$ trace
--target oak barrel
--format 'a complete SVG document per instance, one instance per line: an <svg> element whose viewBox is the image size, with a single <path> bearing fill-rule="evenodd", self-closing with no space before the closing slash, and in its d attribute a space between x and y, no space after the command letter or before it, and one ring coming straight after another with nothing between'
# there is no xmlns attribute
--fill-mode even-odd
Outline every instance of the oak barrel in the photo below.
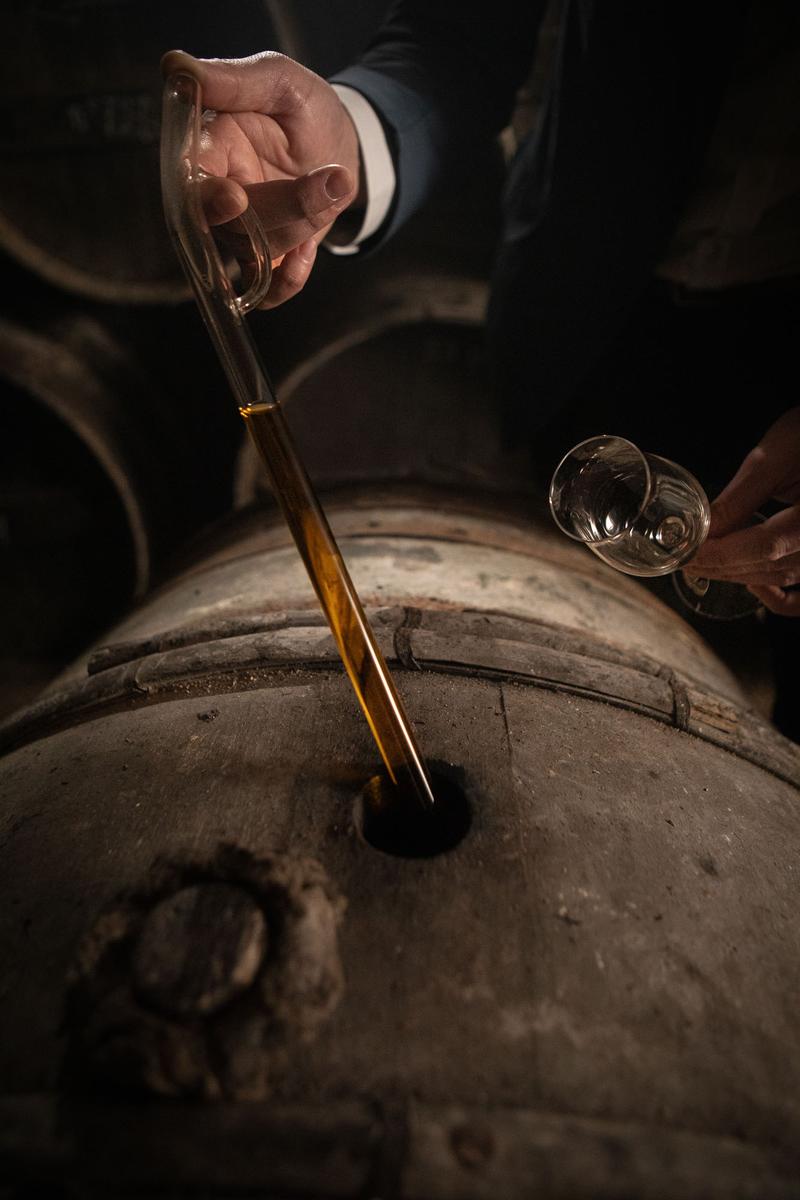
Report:
<svg viewBox="0 0 800 1200"><path fill-rule="evenodd" d="M459 837L445 852L406 857L367 840L362 789L376 769L376 753L284 526L262 510L239 514L180 575L145 601L47 694L3 726L0 939L3 964L0 1132L5 1178L25 1187L57 1180L88 1195L215 1195L455 1197L787 1197L797 1194L800 1103L798 880L800 754L748 706L736 682L699 637L641 586L565 542L535 514L488 495L372 487L327 501L331 520L440 786L467 806Z"/></svg>
<svg viewBox="0 0 800 1200"><path fill-rule="evenodd" d="M150 475L158 454L147 438L147 405L141 398L146 389L131 357L97 321L73 313L39 326L0 318L0 663L0 708L4 712L21 704L25 687L39 687L128 606L133 596L145 594L150 581L160 485L158 471Z"/></svg>
<svg viewBox="0 0 800 1200"><path fill-rule="evenodd" d="M23 0L4 20L5 67L0 88L5 116L0 137L0 247L27 268L61 289L100 301L121 304L174 303L190 295L163 221L158 165L161 98L160 56L175 46L205 57L247 55L266 48L278 48L266 7L260 0L238 0L234 20L223 6L145 0Z"/></svg>
<svg viewBox="0 0 800 1200"><path fill-rule="evenodd" d="M451 270L432 270L429 265L410 272L407 262L404 269L395 269L335 296L306 297L306 315L295 324L294 337L300 331L304 345L272 366L280 347L264 338L276 386L304 462L316 485L327 489L356 482L406 480L474 488L528 490L531 470L526 457L510 455L500 436L496 406L492 405L484 332L488 285L484 279ZM265 472L249 437L244 437L237 465L233 499L241 508L270 494Z"/></svg>

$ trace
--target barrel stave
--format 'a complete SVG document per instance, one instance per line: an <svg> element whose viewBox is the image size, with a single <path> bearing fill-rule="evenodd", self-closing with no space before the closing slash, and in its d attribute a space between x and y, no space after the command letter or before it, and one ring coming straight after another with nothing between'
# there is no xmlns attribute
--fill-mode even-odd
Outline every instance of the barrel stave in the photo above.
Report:
<svg viewBox="0 0 800 1200"><path fill-rule="evenodd" d="M80 1125L88 1110L65 1096L78 1084L132 1082L112 1028L115 1013L140 1051L168 1039L173 1066L139 1080L176 1096L216 1095L238 1128L245 1098L260 1111L266 1138L282 1114L297 1138L317 1127L320 1151L297 1194L335 1194L320 1175L342 1105L366 1105L376 1124L359 1127L357 1160L369 1176L392 1144L399 1196L525 1196L534 1180L544 1196L593 1197L592 1154L605 1164L609 1195L665 1195L708 1196L741 1167L741 1195L782 1195L800 1132L800 1045L792 1001L800 982L795 896L799 752L762 722L707 647L647 593L531 530L499 521L495 547L486 522L471 532L470 514L402 517L390 508L349 514L344 544L365 594L382 602L370 614L429 763L460 781L472 816L463 838L448 852L421 859L384 853L365 841L360 814L364 784L379 767L375 748L313 601L274 530L258 546L249 527L238 548L197 563L148 599L34 707L7 722L0 771L5 903L0 907L2 958L11 965L3 1003L4 1043L0 1073L18 1093L64 1093L77 1162L96 1136ZM299 871L320 903L274 959L268 949L254 983L210 992L234 997L222 1009L190 1019L159 1011L135 988L137 922L169 897L153 889L154 872L181 895L207 883L243 888L247 912L262 894L254 882L270 863L288 878ZM313 1021L269 1020L287 960L296 960ZM147 1167L162 1188L200 1185L180 1159L181 1116L175 1115L175 1170ZM115 1140L132 1158L151 1147L146 1105ZM290 1161L252 1167L260 1186L279 1190ZM588 620L594 594L608 621L599 629ZM662 1177L646 1146L673 1156ZM282 945L265 898L269 947ZM584 1147L573 1171L563 1164L570 1143ZM398 1121L407 1132L401 1146L391 1141ZM256 1186L232 1173L224 1186ZM321 1104L334 1126L315 1125ZM435 522L456 522L458 541ZM230 857L251 872L230 876ZM327 980L313 1007L314 980ZM314 957L324 942L329 968Z"/></svg>
<svg viewBox="0 0 800 1200"><path fill-rule="evenodd" d="M790 1140L797 1135L800 1054L791 995L799 983L793 922L796 791L729 753L631 712L621 740L615 708L518 684L403 674L400 683L427 755L461 764L473 813L472 829L459 847L440 858L412 862L379 853L360 841L353 826L353 804L376 756L341 677L297 672L290 682L201 702L195 697L118 713L16 751L6 766L6 799L26 779L30 801L17 816L7 883L16 901L5 908L6 961L17 964L3 1073L31 1091L51 1084L62 996L52 980L64 979L77 942L101 906L142 878L154 859L206 855L230 840L254 853L290 851L318 859L349 902L341 938L347 996L314 1044L297 1052L276 1093L284 1099L352 1091L379 1097L398 1089L435 1105L462 1099L621 1120L638 1119L722 1136L744 1127L756 1141ZM34 892L27 886L33 860L48 887ZM33 1020L43 1033L33 1053L25 1035ZM65 893L73 897L53 920L53 904ZM24 953L34 938L36 962Z"/></svg>

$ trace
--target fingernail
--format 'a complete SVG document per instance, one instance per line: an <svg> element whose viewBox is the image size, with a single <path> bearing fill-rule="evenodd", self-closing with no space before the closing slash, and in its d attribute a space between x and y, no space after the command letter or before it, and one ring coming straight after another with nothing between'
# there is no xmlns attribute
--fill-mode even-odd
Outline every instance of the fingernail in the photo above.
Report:
<svg viewBox="0 0 800 1200"><path fill-rule="evenodd" d="M175 48L162 55L161 62L164 63L165 61L177 59L187 60L191 63L194 63L198 61L194 56L183 50L178 48Z"/></svg>
<svg viewBox="0 0 800 1200"><path fill-rule="evenodd" d="M338 201L348 195L350 188L345 174L343 170L332 170L326 177L324 183L324 189L328 199L332 202Z"/></svg>
<svg viewBox="0 0 800 1200"><path fill-rule="evenodd" d="M199 61L193 56L183 50L175 49L167 52L162 56L160 65L162 74L168 76L181 73L196 74L201 69Z"/></svg>
<svg viewBox="0 0 800 1200"><path fill-rule="evenodd" d="M298 254L301 260L307 264L313 262L317 251L317 243L313 238L301 243L298 247Z"/></svg>

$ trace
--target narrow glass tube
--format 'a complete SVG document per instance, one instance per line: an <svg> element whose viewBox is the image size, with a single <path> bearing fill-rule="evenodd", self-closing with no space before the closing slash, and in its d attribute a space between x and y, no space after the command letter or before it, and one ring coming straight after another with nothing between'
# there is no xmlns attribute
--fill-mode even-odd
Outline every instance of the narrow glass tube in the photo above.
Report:
<svg viewBox="0 0 800 1200"><path fill-rule="evenodd" d="M249 433L266 468L274 492L299 551L390 778L401 800L410 797L429 810L435 803L430 778L407 715L327 521L296 451L273 388L242 316L267 293L270 275L269 244L253 212L244 223L253 245L255 281L245 296L236 296L204 217L198 189L204 176L197 159L201 100L199 85L190 75L179 75L167 81L164 94L161 159L165 215L177 251Z"/></svg>

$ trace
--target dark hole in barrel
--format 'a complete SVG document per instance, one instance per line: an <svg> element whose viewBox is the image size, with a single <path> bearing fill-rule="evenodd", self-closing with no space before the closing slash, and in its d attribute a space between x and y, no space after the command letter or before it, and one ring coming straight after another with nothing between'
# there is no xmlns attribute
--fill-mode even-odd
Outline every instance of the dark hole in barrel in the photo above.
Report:
<svg viewBox="0 0 800 1200"><path fill-rule="evenodd" d="M435 800L432 810L423 808L415 795L395 786L383 770L371 776L356 801L354 816L357 832L370 846L385 853L404 858L430 858L451 850L463 840L471 826L471 810L463 785L463 771L442 763L428 763Z"/></svg>

